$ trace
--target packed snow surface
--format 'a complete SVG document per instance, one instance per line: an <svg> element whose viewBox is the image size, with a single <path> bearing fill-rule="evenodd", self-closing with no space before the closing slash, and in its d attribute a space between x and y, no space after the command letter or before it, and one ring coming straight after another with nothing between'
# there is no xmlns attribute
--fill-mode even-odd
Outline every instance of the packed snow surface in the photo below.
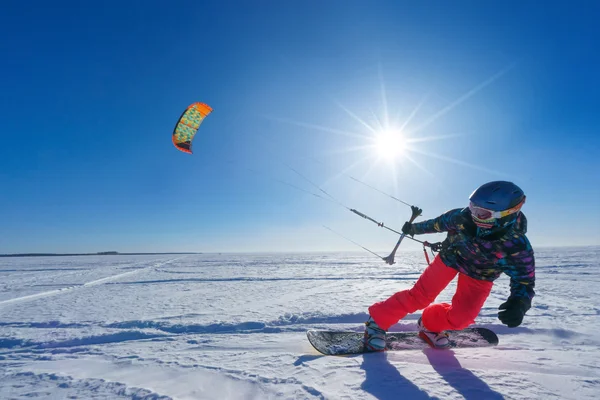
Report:
<svg viewBox="0 0 600 400"><path fill-rule="evenodd" d="M497 308L509 295L509 277L500 277L475 324L495 330L500 338L500 345L493 348L445 350L426 349L342 357L319 355L309 344L304 333L311 328L363 331L368 306L412 285L426 266L423 253L398 251L397 264L389 266L366 253L108 256L0 258L0 398L181 399L600 399L600 247L536 249L537 274L536 297L521 327L508 329L497 318ZM393 331L414 331L418 312L392 327ZM455 288L452 283L436 301L449 301Z"/></svg>

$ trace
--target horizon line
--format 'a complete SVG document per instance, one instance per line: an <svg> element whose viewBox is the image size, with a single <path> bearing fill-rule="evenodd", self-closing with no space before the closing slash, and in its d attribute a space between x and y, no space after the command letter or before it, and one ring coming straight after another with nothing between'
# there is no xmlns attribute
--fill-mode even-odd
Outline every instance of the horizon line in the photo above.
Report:
<svg viewBox="0 0 600 400"><path fill-rule="evenodd" d="M282 250L269 250L229 251L176 251L154 252L122 252L112 251L96 252L74 253L31 252L27 253L8 253L0 254L0 257L35 257L46 256L50 257L71 256L108 256L131 255L158 255L181 254L189 255L208 254L258 254L271 253L275 254L288 253L338 253L340 252L355 253L363 252L359 249L353 250L339 250L292 250L288 251ZM600 247L600 244L585 244L581 245L545 245L535 246L539 249L556 248L577 248ZM405 249L405 251L419 252L423 249Z"/></svg>

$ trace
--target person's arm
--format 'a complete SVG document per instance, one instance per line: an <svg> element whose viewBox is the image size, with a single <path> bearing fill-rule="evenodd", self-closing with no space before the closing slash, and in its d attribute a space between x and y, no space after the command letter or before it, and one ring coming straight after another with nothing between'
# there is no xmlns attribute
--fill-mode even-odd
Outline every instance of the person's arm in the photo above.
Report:
<svg viewBox="0 0 600 400"><path fill-rule="evenodd" d="M522 251L511 257L509 262L511 265L507 267L506 272L510 277L511 297L522 297L528 299L530 303L535 294L534 290L535 284L535 263L533 251L529 250L530 251Z"/></svg>
<svg viewBox="0 0 600 400"><path fill-rule="evenodd" d="M444 232L455 229L457 220L462 217L461 216L462 209L454 209L447 212L436 218L416 223L410 224L410 233L408 234L414 235ZM403 232L405 230L403 226Z"/></svg>
<svg viewBox="0 0 600 400"><path fill-rule="evenodd" d="M535 262L534 253L527 239L523 237L512 242L513 247L506 249L510 251L505 260L504 272L510 277L510 295L506 302L500 306L499 318L502 322L510 327L515 327L520 325L525 314L530 309L532 300L535 295Z"/></svg>

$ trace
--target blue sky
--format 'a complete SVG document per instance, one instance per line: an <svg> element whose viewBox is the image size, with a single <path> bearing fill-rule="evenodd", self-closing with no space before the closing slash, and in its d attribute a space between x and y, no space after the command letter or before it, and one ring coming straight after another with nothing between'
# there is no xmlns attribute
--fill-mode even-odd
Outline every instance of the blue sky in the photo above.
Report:
<svg viewBox="0 0 600 400"><path fill-rule="evenodd" d="M425 218L432 218L449 209L466 206L470 192L489 180L512 180L526 191L530 241L535 246L600 244L600 113L600 54L598 50L600 4L592 1L551 2L539 8L539 2L418 2L298 1L222 2L184 1L23 2L9 1L0 14L1 87L0 106L0 253L34 252L157 251L196 251L211 252L361 250L324 228L323 224L384 255L396 244L396 235L356 216L340 205L306 193L321 194L318 185L344 206L357 209L397 229L411 216L409 208L348 178L343 172L423 209ZM177 119L186 106L199 100L215 108L195 137L193 156L176 150L170 140ZM371 139L387 125L402 129L408 148L392 160L382 160Z"/></svg>

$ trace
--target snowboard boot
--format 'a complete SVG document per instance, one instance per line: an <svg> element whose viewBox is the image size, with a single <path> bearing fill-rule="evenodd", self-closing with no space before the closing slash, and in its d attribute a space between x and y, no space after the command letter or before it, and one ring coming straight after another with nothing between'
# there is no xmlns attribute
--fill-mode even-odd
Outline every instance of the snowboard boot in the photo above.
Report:
<svg viewBox="0 0 600 400"><path fill-rule="evenodd" d="M420 317L417 323L417 325L419 332L419 336L425 341L432 347L437 348L450 348L450 343L449 338L447 333L443 332L433 332L426 329L422 322L422 318Z"/></svg>
<svg viewBox="0 0 600 400"><path fill-rule="evenodd" d="M370 317L365 323L366 326L364 336L363 342L365 347L368 351L384 351L386 346L386 331L379 327L373 319L374 318Z"/></svg>

